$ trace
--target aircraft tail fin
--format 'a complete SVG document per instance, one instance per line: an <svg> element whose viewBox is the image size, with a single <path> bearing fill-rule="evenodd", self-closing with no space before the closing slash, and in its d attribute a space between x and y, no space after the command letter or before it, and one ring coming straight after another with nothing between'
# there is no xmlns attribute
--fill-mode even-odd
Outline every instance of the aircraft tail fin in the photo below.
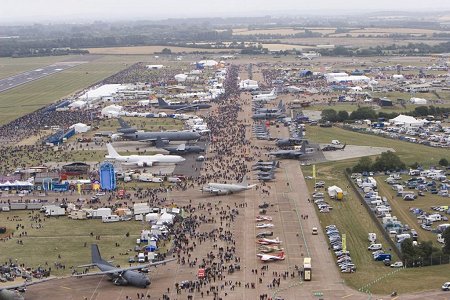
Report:
<svg viewBox="0 0 450 300"><path fill-rule="evenodd" d="M102 260L99 249L97 244L92 244L91 246L91 250L92 262L93 264L97 264L103 262L103 258Z"/></svg>
<svg viewBox="0 0 450 300"><path fill-rule="evenodd" d="M162 141L161 137L158 136L155 143L155 147L158 148L162 148L164 146L164 142Z"/></svg>
<svg viewBox="0 0 450 300"><path fill-rule="evenodd" d="M158 105L161 107L168 106L168 103L163 100L162 98L158 98Z"/></svg>
<svg viewBox="0 0 450 300"><path fill-rule="evenodd" d="M125 129L132 128L127 122L120 117L118 119L120 125L122 129Z"/></svg>
<svg viewBox="0 0 450 300"><path fill-rule="evenodd" d="M243 178L241 181L240 183L239 181L239 185L243 186L247 186L248 185L247 182L247 178L245 174Z"/></svg>
<svg viewBox="0 0 450 300"><path fill-rule="evenodd" d="M112 144L109 143L105 146L107 146L108 154L108 158L116 158L120 157L120 156L117 151L116 151L112 145Z"/></svg>

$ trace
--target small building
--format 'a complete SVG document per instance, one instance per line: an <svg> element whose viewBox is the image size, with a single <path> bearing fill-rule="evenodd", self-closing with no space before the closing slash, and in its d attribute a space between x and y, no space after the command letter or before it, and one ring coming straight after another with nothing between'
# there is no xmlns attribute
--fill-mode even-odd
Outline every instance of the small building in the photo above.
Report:
<svg viewBox="0 0 450 300"><path fill-rule="evenodd" d="M77 176L86 175L88 174L90 170L90 166L88 164L81 162L76 162L62 166L61 171L61 175L70 176Z"/></svg>

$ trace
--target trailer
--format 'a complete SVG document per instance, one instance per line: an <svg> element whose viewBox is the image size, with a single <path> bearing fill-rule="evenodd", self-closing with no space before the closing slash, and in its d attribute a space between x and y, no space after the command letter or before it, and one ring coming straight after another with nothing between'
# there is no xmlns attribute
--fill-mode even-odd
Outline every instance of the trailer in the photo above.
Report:
<svg viewBox="0 0 450 300"><path fill-rule="evenodd" d="M92 211L92 218L102 218L108 216L112 214L112 212L111 208L99 208L97 209Z"/></svg>
<svg viewBox="0 0 450 300"><path fill-rule="evenodd" d="M120 221L120 217L116 215L110 215L108 216L103 216L102 218L102 222L105 223L116 222Z"/></svg>
<svg viewBox="0 0 450 300"><path fill-rule="evenodd" d="M312 271L311 262L311 258L307 257L304 258L303 269L303 280L306 281L311 281L312 279Z"/></svg>
<svg viewBox="0 0 450 300"><path fill-rule="evenodd" d="M50 216L62 216L66 214L65 208L64 208L57 206L47 206L45 210L45 216L49 217Z"/></svg>

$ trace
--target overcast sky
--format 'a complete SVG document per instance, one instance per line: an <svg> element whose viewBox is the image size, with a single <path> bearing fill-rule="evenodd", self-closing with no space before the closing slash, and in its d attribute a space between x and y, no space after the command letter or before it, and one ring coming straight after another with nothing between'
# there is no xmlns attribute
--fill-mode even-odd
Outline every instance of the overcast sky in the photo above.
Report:
<svg viewBox="0 0 450 300"><path fill-rule="evenodd" d="M0 23L12 22L61 21L72 21L76 19L93 20L110 20L119 19L124 20L136 18L143 19L178 17L237 16L248 16L290 13L313 12L318 15L321 10L327 10L327 14L334 9L337 13L346 11L403 10L450 10L450 0L380 0L372 1L350 0L284 0L280 1L268 0L131 0L0 0Z"/></svg>

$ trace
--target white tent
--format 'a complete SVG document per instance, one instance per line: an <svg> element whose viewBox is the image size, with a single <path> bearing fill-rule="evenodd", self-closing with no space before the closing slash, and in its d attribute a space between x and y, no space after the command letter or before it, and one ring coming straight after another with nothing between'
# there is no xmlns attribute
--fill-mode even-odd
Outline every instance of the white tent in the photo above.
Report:
<svg viewBox="0 0 450 300"><path fill-rule="evenodd" d="M75 101L68 105L71 109L80 109L84 108L87 104L86 102L81 100L76 100L78 101Z"/></svg>
<svg viewBox="0 0 450 300"><path fill-rule="evenodd" d="M213 67L217 65L218 63L217 61L213 60L202 60L198 62L200 64L206 67Z"/></svg>
<svg viewBox="0 0 450 300"><path fill-rule="evenodd" d="M70 127L70 128L74 128L75 129L75 133L84 133L90 130L91 128L91 127L85 124L81 123L77 123L71 126Z"/></svg>
<svg viewBox="0 0 450 300"><path fill-rule="evenodd" d="M178 74L174 76L174 77L177 82L182 82L186 81L186 80L188 76L184 74Z"/></svg>
<svg viewBox="0 0 450 300"><path fill-rule="evenodd" d="M413 97L411 98L410 99L410 103L418 105L425 105L427 104L427 100L422 98L419 98Z"/></svg>
<svg viewBox="0 0 450 300"><path fill-rule="evenodd" d="M106 84L93 89L88 91L79 98L88 101L97 99L114 95L115 94L119 91L122 90L127 89L127 85L117 84Z"/></svg>
<svg viewBox="0 0 450 300"><path fill-rule="evenodd" d="M149 106L150 104L150 100L140 100L139 102L138 100L138 105L141 106Z"/></svg>
<svg viewBox="0 0 450 300"><path fill-rule="evenodd" d="M102 116L111 117L117 117L119 116L123 109L123 107L118 105L111 105L102 109L101 114Z"/></svg>
<svg viewBox="0 0 450 300"><path fill-rule="evenodd" d="M246 79L247 80L242 80L239 84L240 89L247 90L255 90L259 88L258 82L254 80Z"/></svg>
<svg viewBox="0 0 450 300"><path fill-rule="evenodd" d="M165 66L161 65L147 65L145 66L149 69L158 70L156 69L161 69Z"/></svg>
<svg viewBox="0 0 450 300"><path fill-rule="evenodd" d="M336 197L338 193L343 193L343 190L337 186L333 185L333 186L328 187L327 192L328 190L328 195L333 198L335 198Z"/></svg>
<svg viewBox="0 0 450 300"><path fill-rule="evenodd" d="M395 125L414 126L420 126L424 124L424 122L423 120L419 120L411 116L404 115L400 115L393 119L390 119L389 122L394 124Z"/></svg>
<svg viewBox="0 0 450 300"><path fill-rule="evenodd" d="M171 224L173 223L174 215L167 213L163 213L159 218L158 222L157 220L157 225L162 225L164 223Z"/></svg>

